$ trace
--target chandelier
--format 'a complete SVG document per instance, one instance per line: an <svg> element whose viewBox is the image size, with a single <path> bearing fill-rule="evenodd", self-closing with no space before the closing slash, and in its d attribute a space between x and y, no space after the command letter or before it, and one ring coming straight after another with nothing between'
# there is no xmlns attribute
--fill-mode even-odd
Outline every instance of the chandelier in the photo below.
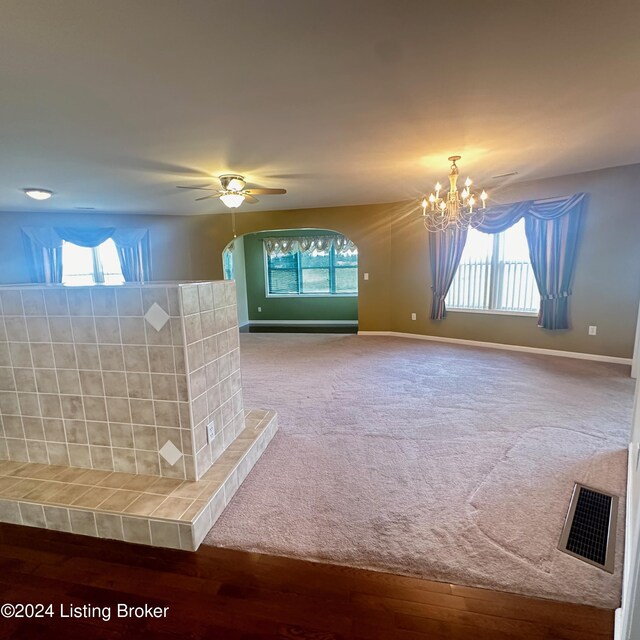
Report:
<svg viewBox="0 0 640 640"><path fill-rule="evenodd" d="M466 178L464 190L459 194L456 186L459 173L456 163L462 156L452 156L447 159L452 162L449 175L450 190L441 196L442 186L438 181L435 186L435 194L431 193L428 198L424 198L421 203L423 223L428 232L436 232L451 228L463 229L468 228L474 228L480 225L484 219L484 212L488 195L484 189L479 198L482 204L479 205L475 195L471 190L472 182L470 178Z"/></svg>

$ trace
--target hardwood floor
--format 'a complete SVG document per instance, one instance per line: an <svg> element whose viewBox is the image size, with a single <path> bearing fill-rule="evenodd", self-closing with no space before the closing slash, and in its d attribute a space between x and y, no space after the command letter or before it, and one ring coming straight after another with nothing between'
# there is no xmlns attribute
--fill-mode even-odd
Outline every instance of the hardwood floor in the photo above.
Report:
<svg viewBox="0 0 640 640"><path fill-rule="evenodd" d="M49 639L201 638L227 640L487 640L526 639L600 640L613 638L613 611L501 593L369 571L237 551L203 547L196 553L158 549L4 524L0 526L0 603L53 603L54 618L0 620L0 638ZM118 603L133 606L169 607L166 618L116 618ZM85 604L111 610L109 622L97 617L86 619L60 617L60 605L67 614L69 605L80 607Z"/></svg>

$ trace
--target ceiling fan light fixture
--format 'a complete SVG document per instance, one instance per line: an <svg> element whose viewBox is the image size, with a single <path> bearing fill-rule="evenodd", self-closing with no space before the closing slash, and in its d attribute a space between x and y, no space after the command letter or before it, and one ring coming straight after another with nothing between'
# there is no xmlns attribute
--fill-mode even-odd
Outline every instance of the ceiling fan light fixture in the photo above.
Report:
<svg viewBox="0 0 640 640"><path fill-rule="evenodd" d="M46 200L50 198L53 194L53 192L49 190L36 188L26 188L22 191L29 197L36 200Z"/></svg>
<svg viewBox="0 0 640 640"><path fill-rule="evenodd" d="M238 208L244 202L245 196L241 194L237 193L227 193L220 196L220 200L229 208Z"/></svg>
<svg viewBox="0 0 640 640"><path fill-rule="evenodd" d="M238 177L234 177L229 180L227 185L227 189L231 191L238 191L242 190L245 186L245 181Z"/></svg>

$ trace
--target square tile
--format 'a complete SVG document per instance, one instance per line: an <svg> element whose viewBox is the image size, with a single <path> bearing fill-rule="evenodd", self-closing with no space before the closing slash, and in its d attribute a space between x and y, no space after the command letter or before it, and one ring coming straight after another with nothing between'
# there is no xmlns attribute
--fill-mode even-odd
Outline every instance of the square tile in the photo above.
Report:
<svg viewBox="0 0 640 640"><path fill-rule="evenodd" d="M19 290L5 290L0 292L0 302L5 316L12 315L24 315L24 309L21 294Z"/></svg>
<svg viewBox="0 0 640 640"><path fill-rule="evenodd" d="M14 368L12 378L15 378L15 390L23 392L36 392L35 371L31 368ZM2 390L14 390L8 388ZM7 370L11 372L11 368Z"/></svg>
<svg viewBox="0 0 640 640"><path fill-rule="evenodd" d="M98 287L91 288L91 295L93 307L93 314L96 316L117 316L117 311L115 293L113 288L109 287Z"/></svg>
<svg viewBox="0 0 640 640"><path fill-rule="evenodd" d="M124 538L123 533L122 520L121 516L102 513L97 513L96 518L97 532L99 537L108 539L123 540Z"/></svg>
<svg viewBox="0 0 640 640"><path fill-rule="evenodd" d="M121 345L107 345L99 344L99 354L102 371L125 371L124 362L123 349Z"/></svg>
<svg viewBox="0 0 640 640"><path fill-rule="evenodd" d="M69 308L69 312L71 316L93 316L91 298L91 293L89 288L78 288L74 287L69 289L67 293Z"/></svg>
<svg viewBox="0 0 640 640"><path fill-rule="evenodd" d="M20 316L14 317L5 316L4 321L6 330L7 340L18 342L27 342L28 340L27 327L25 318Z"/></svg>
<svg viewBox="0 0 640 640"><path fill-rule="evenodd" d="M55 507L44 505L44 512L46 523L46 528L59 531L71 531L71 527L68 509L60 507Z"/></svg>
<svg viewBox="0 0 640 640"><path fill-rule="evenodd" d="M20 524L22 523L20 511L18 503L14 501L0 499L0 522L16 524Z"/></svg>
<svg viewBox="0 0 640 640"><path fill-rule="evenodd" d="M56 371L55 369L36 369L35 372L37 391L41 393L59 393Z"/></svg>
<svg viewBox="0 0 640 640"><path fill-rule="evenodd" d="M122 343L126 345L142 345L146 344L145 321L142 317L122 317L120 320L120 324Z"/></svg>
<svg viewBox="0 0 640 640"><path fill-rule="evenodd" d="M48 320L46 317L26 317L26 323L29 341L34 342L51 342L51 337Z"/></svg>
<svg viewBox="0 0 640 640"><path fill-rule="evenodd" d="M24 314L28 316L42 316L46 315L46 311L43 293L43 291L38 289L32 290L25 290L22 291L22 299L24 310Z"/></svg>
<svg viewBox="0 0 640 640"><path fill-rule="evenodd" d="M78 368L86 370L100 370L100 364L98 348L96 344L75 344L75 350L77 358Z"/></svg>
<svg viewBox="0 0 640 640"><path fill-rule="evenodd" d="M116 289L116 297L118 313L119 316L142 316L143 314L142 299L141 288L133 286Z"/></svg>
<svg viewBox="0 0 640 640"><path fill-rule="evenodd" d="M173 466L179 461L183 454L175 445L171 440L167 440L164 445L160 448L159 452L162 457L172 466Z"/></svg>
<svg viewBox="0 0 640 640"><path fill-rule="evenodd" d="M101 344L120 344L121 340L120 327L118 319L114 317L96 317L95 322L97 342Z"/></svg>
<svg viewBox="0 0 640 640"><path fill-rule="evenodd" d="M21 515L22 523L26 526L31 526L43 528L46 528L46 522L44 514L43 506L41 505L26 503L20 503L19 508Z"/></svg>
<svg viewBox="0 0 640 640"><path fill-rule="evenodd" d="M179 288L181 296L183 315L186 316L200 312L198 285L181 285Z"/></svg>
<svg viewBox="0 0 640 640"><path fill-rule="evenodd" d="M149 325L158 332L165 326L170 316L158 303L154 302L144 316Z"/></svg>
<svg viewBox="0 0 640 640"><path fill-rule="evenodd" d="M88 420L103 421L107 420L107 414L105 398L103 397L98 397L84 396L83 401L85 413L85 418Z"/></svg>
<svg viewBox="0 0 640 640"><path fill-rule="evenodd" d="M149 521L148 519L138 518L123 516L122 520L123 526L124 538L127 542L151 545L151 535Z"/></svg>
<svg viewBox="0 0 640 640"><path fill-rule="evenodd" d="M178 525L177 523L164 522L151 520L150 522L152 543L158 546L180 549L180 535Z"/></svg>
<svg viewBox="0 0 640 640"><path fill-rule="evenodd" d="M43 290L47 315L52 316L64 316L69 315L69 310L66 289L62 288L53 288Z"/></svg>
<svg viewBox="0 0 640 640"><path fill-rule="evenodd" d="M69 509L70 524L72 532L77 534L97 537L97 529L95 515L93 512L73 509Z"/></svg>

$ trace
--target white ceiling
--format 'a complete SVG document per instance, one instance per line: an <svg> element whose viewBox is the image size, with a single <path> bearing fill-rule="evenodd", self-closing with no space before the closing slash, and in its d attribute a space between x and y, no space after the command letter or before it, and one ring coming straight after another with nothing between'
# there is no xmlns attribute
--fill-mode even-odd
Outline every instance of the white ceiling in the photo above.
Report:
<svg viewBox="0 0 640 640"><path fill-rule="evenodd" d="M206 185L208 176L230 171L244 173L253 185L287 188L287 196L261 197L258 210L394 201L417 196L448 172L447 155L462 154L461 171L488 185L491 176L517 170L522 180L640 162L640 80L640 2L621 0L460 0L454 3L419 0L97 0L2 0L0 27L0 211L73 211L80 207L94 207L96 211L193 214L229 211L218 201L193 202L198 193L175 189L175 185ZM20 189L31 186L53 189L55 197L39 204L26 198Z"/></svg>

